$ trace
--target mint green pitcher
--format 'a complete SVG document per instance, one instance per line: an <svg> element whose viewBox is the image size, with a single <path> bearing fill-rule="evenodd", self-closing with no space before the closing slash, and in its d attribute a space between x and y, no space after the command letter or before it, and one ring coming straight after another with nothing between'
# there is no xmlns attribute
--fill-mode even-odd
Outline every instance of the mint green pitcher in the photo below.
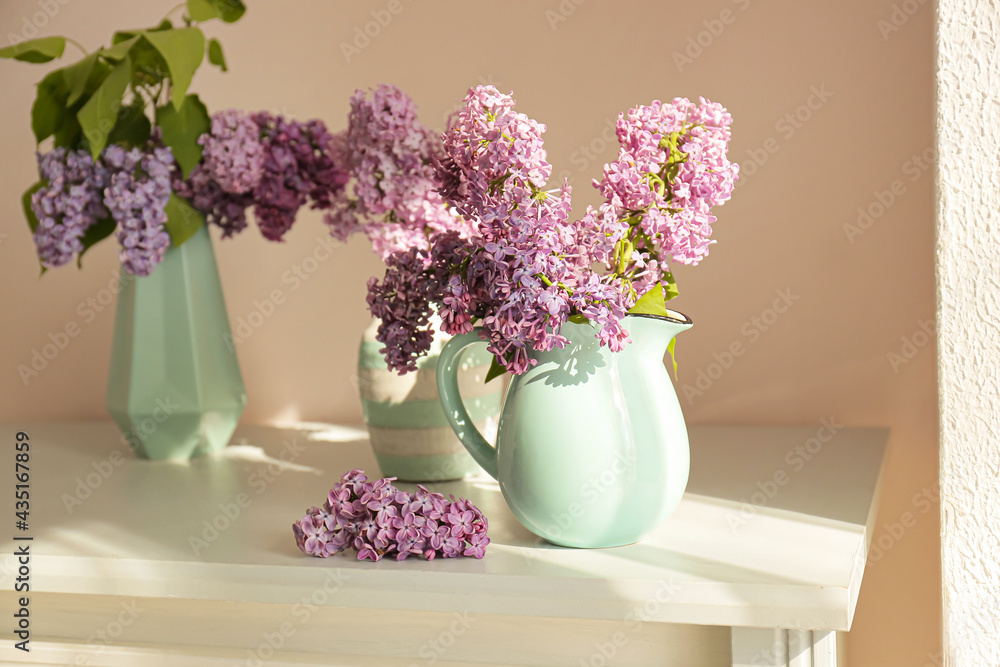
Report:
<svg viewBox="0 0 1000 667"><path fill-rule="evenodd" d="M668 518L680 501L688 481L690 461L686 424L663 359L670 340L693 324L687 316L670 311L670 316L630 315L622 322L632 341L618 354L600 345L590 324L567 323L560 332L570 341L563 349L529 353L539 363L522 375L513 377L504 400L495 449L479 434L459 395L457 375L461 350L481 340L477 331L455 337L442 349L437 368L437 382L446 418L474 459L496 480L514 517L535 534L557 545L586 548L621 546L642 540Z"/></svg>

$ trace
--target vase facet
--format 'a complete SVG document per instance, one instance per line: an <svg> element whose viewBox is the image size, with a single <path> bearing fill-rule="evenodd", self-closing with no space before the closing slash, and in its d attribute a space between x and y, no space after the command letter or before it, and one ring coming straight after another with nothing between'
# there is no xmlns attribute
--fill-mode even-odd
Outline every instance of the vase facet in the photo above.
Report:
<svg viewBox="0 0 1000 667"><path fill-rule="evenodd" d="M149 277L134 277L122 271L117 305L107 395L107 409L137 456L150 459L189 458L219 450L228 443L247 400L237 360L209 231L203 226L181 246L169 248L162 262Z"/></svg>

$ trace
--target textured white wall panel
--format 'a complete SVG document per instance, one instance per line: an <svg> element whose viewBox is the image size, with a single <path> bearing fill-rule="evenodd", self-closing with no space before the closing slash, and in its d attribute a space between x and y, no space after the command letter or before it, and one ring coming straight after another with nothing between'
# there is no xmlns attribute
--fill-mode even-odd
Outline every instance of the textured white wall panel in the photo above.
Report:
<svg viewBox="0 0 1000 667"><path fill-rule="evenodd" d="M941 415L941 480L945 645L950 664L959 667L995 667L1000 664L1000 401L997 383L1000 375L1000 109L1000 10L995 2L970 0L939 0L938 70L939 182L937 255L939 301L938 314Z"/></svg>

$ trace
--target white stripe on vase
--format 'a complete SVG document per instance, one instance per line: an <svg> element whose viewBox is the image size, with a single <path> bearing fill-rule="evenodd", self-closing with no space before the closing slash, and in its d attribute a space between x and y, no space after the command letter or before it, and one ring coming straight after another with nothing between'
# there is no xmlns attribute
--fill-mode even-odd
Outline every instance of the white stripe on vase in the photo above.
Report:
<svg viewBox="0 0 1000 667"><path fill-rule="evenodd" d="M369 437L374 451L395 456L409 456L465 453L466 450L450 427L419 429L393 429L369 426ZM498 418L489 418L474 424L484 437L491 442L495 440Z"/></svg>
<svg viewBox="0 0 1000 667"><path fill-rule="evenodd" d="M406 401L435 400L439 398L434 369L422 370L401 375L387 369L367 368L358 368L358 384L361 398L369 401L398 403ZM502 380L493 380L488 384L484 382L489 368L485 366L459 370L459 389L463 397L473 398L491 395L502 391L503 384Z"/></svg>

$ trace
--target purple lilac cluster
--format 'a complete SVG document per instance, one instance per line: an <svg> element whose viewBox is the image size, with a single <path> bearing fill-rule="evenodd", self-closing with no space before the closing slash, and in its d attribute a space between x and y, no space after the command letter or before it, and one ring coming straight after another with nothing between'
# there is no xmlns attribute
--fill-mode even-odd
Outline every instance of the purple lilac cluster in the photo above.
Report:
<svg viewBox="0 0 1000 667"><path fill-rule="evenodd" d="M387 269L382 280L372 277L368 281L367 301L371 314L381 321L375 338L385 346L380 350L385 356L388 367L402 373L417 371L417 359L430 350L434 337L431 320L433 305L441 296L440 287L432 272L428 271L428 252L414 247L409 250L396 252L386 259Z"/></svg>
<svg viewBox="0 0 1000 667"><path fill-rule="evenodd" d="M174 173L173 187L176 194L190 200L194 206L204 214L207 223L216 225L222 230L223 238L228 238L244 230L247 226L247 210L253 203L253 192L236 193L224 191L202 162L195 166L186 181L181 178L179 170Z"/></svg>
<svg viewBox="0 0 1000 667"><path fill-rule="evenodd" d="M586 246L592 249L592 260L620 273L630 280L635 291L640 296L665 279L666 260L688 265L696 265L708 254L715 217L710 210L730 199L738 173L738 165L729 161L727 154L732 117L722 106L702 98L696 104L685 98L676 98L670 103L655 101L650 106L639 106L620 116L617 125L620 150L618 159L604 166L604 178L595 184L607 200L596 210L589 209L583 227L590 230Z"/></svg>
<svg viewBox="0 0 1000 667"><path fill-rule="evenodd" d="M333 236L344 242L354 232L364 232L369 239L375 252L385 261L394 252L416 248L427 251L432 237L448 231L456 231L465 236L471 235L472 227L446 206L438 191L432 161L440 151L440 139L419 121L415 104L410 97L395 86L382 84L371 91L370 98L360 89L352 97L347 131L338 135L343 163L350 168L352 196L344 191L325 218Z"/></svg>
<svg viewBox="0 0 1000 667"><path fill-rule="evenodd" d="M256 123L246 113L231 109L212 114L210 132L199 137L198 142L203 148L202 162L195 166L185 182L179 172L175 173L173 188L179 196L190 199L195 208L203 212L208 223L219 226L225 239L242 231L247 227L246 211L253 203L253 192L261 180L263 172L264 147L259 138L260 132Z"/></svg>
<svg viewBox="0 0 1000 667"><path fill-rule="evenodd" d="M32 210L39 223L34 233L34 239L42 265L49 268L60 266L69 262L73 256L83 251L82 237L87 229L98 220L109 216L103 201L103 192L108 180L108 171L99 159L95 164L88 151L57 148L46 154L37 156L40 174L44 185L33 194L31 200Z"/></svg>
<svg viewBox="0 0 1000 667"><path fill-rule="evenodd" d="M351 470L343 475L339 483L335 484L322 508L312 507L292 527L297 545L305 554L325 558L350 548L356 550L359 559L376 561L391 555L398 561L414 556L432 560L437 557L448 558L463 556L482 558L490 541L487 536L488 522L477 507L465 499L448 499L419 485L414 493L398 490L392 483L396 478L384 478L370 483L362 470Z"/></svg>
<svg viewBox="0 0 1000 667"><path fill-rule="evenodd" d="M121 246L120 258L126 272L140 276L148 276L162 260L171 239L164 228L167 218L165 210L171 193L171 174L176 167L170 148L155 145L127 150L117 144L106 148L95 162L88 152L57 148L38 159L43 185L32 195L32 209L39 222L34 237L42 264L47 267L60 266L84 250L83 239L86 230L99 220L111 217L116 224L115 234Z"/></svg>
<svg viewBox="0 0 1000 667"><path fill-rule="evenodd" d="M264 150L258 136L259 132L257 124L242 112L232 109L212 114L210 132L199 137L198 143L203 146L202 165L207 173L225 192L233 194L244 194L252 191L260 181L263 172Z"/></svg>
<svg viewBox="0 0 1000 667"><path fill-rule="evenodd" d="M185 182L178 171L174 176L173 187L177 194L190 200L195 207L204 213L207 222L222 229L224 238L237 234L247 227L246 210L253 202L253 190L260 181L263 170L263 146L260 141L258 127L247 115L237 110L226 110L213 114L209 132L199 137L198 142L203 148L202 162L195 166Z"/></svg>
<svg viewBox="0 0 1000 667"><path fill-rule="evenodd" d="M339 166L337 142L321 120L300 122L266 112L248 115L234 109L213 114L211 130L198 140L204 149L202 162L194 168L186 181L175 176L174 188L178 195L191 199L194 206L205 213L208 222L221 227L225 238L240 232L247 227L247 210L252 206L259 227L264 238L279 242L294 223L298 210L308 202L315 209L330 209L348 181L347 172Z"/></svg>
<svg viewBox="0 0 1000 667"><path fill-rule="evenodd" d="M322 121L312 120L303 123L265 112L260 112L252 116L259 129L264 147L263 174L254 192L254 213L262 235L269 240L280 241L293 224L299 208L309 200L314 209L329 209L338 193L348 181L348 175L334 160L334 139Z"/></svg>
<svg viewBox="0 0 1000 667"><path fill-rule="evenodd" d="M106 147L101 158L111 174L104 192L104 204L117 224L116 237L121 245L120 258L125 270L137 276L149 276L162 259L171 240L164 226L168 219L165 210L171 194L171 176L175 163L171 150L167 147L153 147L145 151L135 148L128 150L116 145Z"/></svg>

